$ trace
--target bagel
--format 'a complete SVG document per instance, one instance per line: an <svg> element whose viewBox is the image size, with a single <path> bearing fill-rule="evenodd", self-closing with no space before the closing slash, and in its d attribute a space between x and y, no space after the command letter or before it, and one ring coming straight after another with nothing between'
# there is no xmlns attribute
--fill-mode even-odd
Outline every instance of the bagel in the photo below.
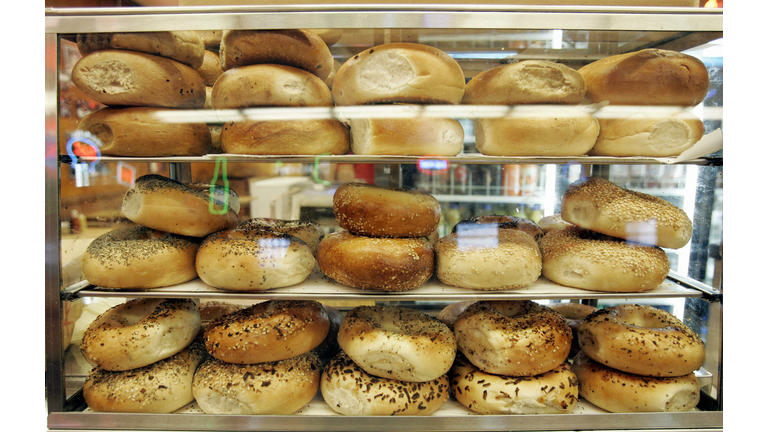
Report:
<svg viewBox="0 0 768 432"><path fill-rule="evenodd" d="M578 400L579 386L576 377L568 363L564 363L552 370L539 375L518 377L485 373L461 356L458 357L450 372L450 383L452 392L457 401L472 411L481 414L562 414L572 412Z"/></svg>
<svg viewBox="0 0 768 432"><path fill-rule="evenodd" d="M686 375L700 368L703 364L705 357L705 346L699 336L677 318L668 312L650 306L636 305L620 305L603 309L590 314L579 327L579 343L582 351L592 359L604 365L623 372L644 376L661 377L673 377Z"/></svg>
<svg viewBox="0 0 768 432"><path fill-rule="evenodd" d="M144 413L171 413L194 401L192 390L193 378L198 367L208 356L201 343L193 343L172 356L145 366L125 371L108 371L97 367L90 371L83 386L82 393L86 403L92 411L101 412Z"/></svg>
<svg viewBox="0 0 768 432"><path fill-rule="evenodd" d="M81 269L83 276L93 285L108 288L124 288L149 289L179 284L196 278L195 259L200 243L199 239L171 234L142 226L122 227L101 235L89 244L81 260Z"/></svg>
<svg viewBox="0 0 768 432"><path fill-rule="evenodd" d="M464 301L453 302L444 307L438 314L437 318L446 325L452 330L455 322L459 315L469 306L477 300L466 300Z"/></svg>
<svg viewBox="0 0 768 432"><path fill-rule="evenodd" d="M84 331L81 346L82 355L88 363L108 371L124 371L149 365L174 355L182 350L192 342L198 333L201 323L199 312L194 302L189 299L163 299L137 298L113 307L97 317Z"/></svg>
<svg viewBox="0 0 768 432"><path fill-rule="evenodd" d="M572 339L572 332L565 319L559 314L546 307L528 300L510 300L506 301L480 301L471 305L459 315L454 324L454 331L459 351L473 364L483 371L492 374L516 376L532 376L551 371L561 365L566 360L570 350Z"/></svg>
<svg viewBox="0 0 768 432"><path fill-rule="evenodd" d="M605 179L597 177L591 177L575 182L568 187L562 198L561 215L564 220L579 226L611 236L625 239L640 243L675 249L683 248L690 240L693 230L691 220L683 210L660 198L646 194L622 188Z"/></svg>
<svg viewBox="0 0 768 432"><path fill-rule="evenodd" d="M533 237L518 229L501 229L490 224L482 224L470 230L454 232L439 239L435 245L436 266L435 274L440 281L448 285L479 290L502 290L523 288L531 285L540 277L542 265L541 254Z"/></svg>
<svg viewBox="0 0 768 432"><path fill-rule="evenodd" d="M320 224L314 221L292 220L286 220L270 218L253 218L240 223L239 227L245 229L261 229L296 237L304 241L311 250L316 253L320 242L325 236L324 231Z"/></svg>
<svg viewBox="0 0 768 432"><path fill-rule="evenodd" d="M352 153L356 155L402 155L425 156L455 156L462 152L464 145L464 129L458 120L451 118L440 118L420 117L418 118L386 118L354 119L349 120Z"/></svg>
<svg viewBox="0 0 768 432"><path fill-rule="evenodd" d="M316 155L327 154L340 155L348 153L350 148L349 137L349 132L346 126L337 120L330 119L308 120L262 121L241 121L225 123L222 129L220 139L222 152L232 154L263 155Z"/></svg>
<svg viewBox="0 0 768 432"><path fill-rule="evenodd" d="M586 90L584 79L578 71L562 64L543 60L526 60L495 67L477 74L467 83L462 104L487 105L551 104L579 104L585 96Z"/></svg>
<svg viewBox="0 0 768 432"><path fill-rule="evenodd" d="M259 64L270 64L285 65L298 68L316 75L321 81L325 81L333 71L334 59L328 47L321 37L309 30L289 29L284 30L224 30L220 43L221 68L225 71L250 65Z"/></svg>
<svg viewBox="0 0 768 432"><path fill-rule="evenodd" d="M196 69L203 79L204 82L207 87L213 87L216 81L223 73L218 52L209 50L205 50L203 61L200 66Z"/></svg>
<svg viewBox="0 0 768 432"><path fill-rule="evenodd" d="M430 415L440 408L448 400L450 391L447 374L434 380L425 382L407 382L373 376L363 370L342 351L329 362L322 373L320 388L324 400L331 409L339 414L359 416Z"/></svg>
<svg viewBox="0 0 768 432"><path fill-rule="evenodd" d="M423 382L435 380L449 371L456 355L456 340L450 329L439 320L417 310L395 306L357 306L347 313L340 325L338 337L339 346L356 364L370 374L375 376L409 382Z"/></svg>
<svg viewBox="0 0 768 432"><path fill-rule="evenodd" d="M584 78L586 85L586 99L592 103L608 102L614 105L652 105L695 106L704 100L709 90L710 80L708 70L701 60L688 54L662 49L644 49L639 51L609 56L586 65L578 70Z"/></svg>
<svg viewBox="0 0 768 432"><path fill-rule="evenodd" d="M211 322L204 332L204 339L206 348L213 358L229 363L244 364L251 364L283 360L303 354L316 348L326 337L330 327L328 314L319 302L308 300L269 300L218 318Z"/></svg>
<svg viewBox="0 0 768 432"><path fill-rule="evenodd" d="M84 56L96 51L112 49L134 51L155 55L175 60L194 69L200 68L204 61L205 45L199 34L193 31L160 31L158 32L130 32L108 33L87 33L77 34L76 39L78 50Z"/></svg>
<svg viewBox="0 0 768 432"><path fill-rule="evenodd" d="M569 357L574 357L580 350L578 339L578 333L579 327L585 318L591 313L597 310L596 307L575 302L565 302L561 303L554 303L547 306L564 316L568 323L572 331L573 337Z"/></svg>
<svg viewBox="0 0 768 432"><path fill-rule="evenodd" d="M201 327L196 338L201 340L203 339L204 331L213 320L222 316L235 312L244 308L246 306L222 301L202 301L198 304L198 308L201 318Z"/></svg>
<svg viewBox="0 0 768 432"><path fill-rule="evenodd" d="M336 73L332 86L332 92L335 103L340 106L388 103L444 104L460 104L464 95L465 85L464 73L459 63L443 51L428 45L413 43L390 43L376 46L359 53L343 63Z"/></svg>
<svg viewBox="0 0 768 432"><path fill-rule="evenodd" d="M286 415L295 413L310 402L318 392L321 372L321 367L318 355L312 351L283 360L252 364L233 364L210 358L197 369L191 388L197 403L206 414L252 415Z"/></svg>
<svg viewBox="0 0 768 432"><path fill-rule="evenodd" d="M537 222L537 225L541 228L544 233L555 230L561 229L566 227L572 225L572 224L563 220L561 214L557 214L549 215L544 217Z"/></svg>
<svg viewBox="0 0 768 432"><path fill-rule="evenodd" d="M430 195L422 192L397 188L389 188L354 182L343 184L337 188L333 196L333 209L336 220L340 226L353 234L376 237L428 237L438 228L441 214L441 209L437 200Z"/></svg>
<svg viewBox="0 0 768 432"><path fill-rule="evenodd" d="M237 223L237 215L240 208L238 195L231 188L214 185L188 185L159 175L149 174L136 179L134 186L126 192L122 205L122 212L125 217L137 224L160 230L182 235L197 237L203 237L213 232L234 227Z"/></svg>
<svg viewBox="0 0 768 432"><path fill-rule="evenodd" d="M295 285L306 280L314 268L316 262L311 249L298 237L253 228L237 226L237 228L216 232L208 236L202 241L196 257L196 270L201 280L211 286L228 291L262 291Z"/></svg>
<svg viewBox="0 0 768 432"><path fill-rule="evenodd" d="M700 399L700 384L695 374L691 373L677 377L655 377L641 376L622 372L602 365L592 360L582 351L575 358L573 362L573 370L578 379L581 397L596 406L613 413L656 412L680 412L694 410Z"/></svg>
<svg viewBox="0 0 768 432"><path fill-rule="evenodd" d="M498 226L499 229L518 229L532 236L538 242L544 233L539 225L531 220L524 218L514 216L502 215L486 215L484 216L474 216L461 221L453 227L451 233L470 230L478 225L487 224Z"/></svg>
<svg viewBox="0 0 768 432"><path fill-rule="evenodd" d="M213 86L211 94L211 103L214 109L229 109L266 106L299 107L318 107L333 106L333 101L330 90L326 84L319 78L311 73L295 67L276 64L257 64L226 70L217 80Z"/></svg>
<svg viewBox="0 0 768 432"><path fill-rule="evenodd" d="M431 278L435 265L433 248L426 238L380 238L354 235L344 229L327 235L319 244L317 255L317 262L320 269L326 276L343 285L364 290L379 290L389 292L401 292L415 289L421 286Z"/></svg>
<svg viewBox="0 0 768 432"><path fill-rule="evenodd" d="M548 280L563 285L587 290L609 292L641 292L657 288L666 278L670 270L669 260L665 252L657 247L636 244L575 226L571 226L563 229L547 232L540 242L543 264L542 273Z"/></svg>

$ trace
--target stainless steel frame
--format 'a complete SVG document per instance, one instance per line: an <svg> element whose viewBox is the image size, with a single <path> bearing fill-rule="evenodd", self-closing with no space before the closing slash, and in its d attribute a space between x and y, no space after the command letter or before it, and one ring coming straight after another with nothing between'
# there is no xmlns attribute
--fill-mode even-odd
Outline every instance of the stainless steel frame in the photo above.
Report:
<svg viewBox="0 0 768 432"><path fill-rule="evenodd" d="M265 28L325 28L390 29L394 28L517 29L644 30L679 32L675 39L684 40L701 33L712 39L723 34L723 10L680 8L553 7L453 5L352 5L296 6L269 6L202 8L122 8L45 10L46 59L57 58L59 36L81 32ZM599 430L616 429L691 430L723 430L722 406L711 411L659 414L603 414L528 416L487 416L469 415L396 418L325 416L219 416L199 414L106 414L68 410L64 389L63 358L60 339L62 296L60 279L59 186L59 166L63 163L57 153L58 65L46 64L46 288L46 379L49 428L57 430L109 429L160 430L383 430ZM719 291L704 287L703 296L718 304L719 331L722 327ZM470 163L516 163L517 159L481 158ZM699 160L691 163L703 165L722 164L721 160ZM392 158L374 162L407 163L408 158ZM206 158L173 160L169 162L214 161ZM559 163L545 158L525 163ZM659 163L651 160L639 160L635 163Z"/></svg>

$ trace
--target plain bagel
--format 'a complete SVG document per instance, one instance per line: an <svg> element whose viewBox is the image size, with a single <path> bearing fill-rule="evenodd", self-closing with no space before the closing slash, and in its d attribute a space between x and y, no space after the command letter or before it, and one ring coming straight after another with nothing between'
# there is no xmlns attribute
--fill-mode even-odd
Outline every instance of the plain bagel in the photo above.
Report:
<svg viewBox="0 0 768 432"><path fill-rule="evenodd" d="M248 415L286 415L295 413L310 402L318 392L321 372L321 366L317 353L309 352L283 360L253 364L233 364L210 358L197 369L191 388L197 403L206 414Z"/></svg>
<svg viewBox="0 0 768 432"><path fill-rule="evenodd" d="M450 391L448 377L444 375L434 380L425 382L407 382L374 376L367 373L342 351L330 361L323 371L320 388L322 396L329 407L339 414L359 416L430 415L438 409L448 400Z"/></svg>
<svg viewBox="0 0 768 432"><path fill-rule="evenodd" d="M206 348L213 358L229 363L251 364L283 360L309 352L321 344L329 331L330 325L327 312L319 302L308 300L269 300L220 317L209 324L204 334Z"/></svg>
<svg viewBox="0 0 768 432"><path fill-rule="evenodd" d="M97 317L84 332L81 347L82 353L87 362L107 371L123 371L143 367L169 357L181 351L191 343L198 333L201 323L199 312L194 302L189 299L160 299L138 298L113 307Z"/></svg>
<svg viewBox="0 0 768 432"><path fill-rule="evenodd" d="M204 58L205 45L199 34L193 31L163 31L159 32L130 32L108 33L88 33L78 34L76 38L79 52L84 56L96 51L112 49L142 52L147 54L156 55L172 59L196 69L202 65Z"/></svg>
<svg viewBox="0 0 768 432"><path fill-rule="evenodd" d="M564 363L552 370L539 375L529 376L509 376L486 373L480 370L470 362L460 356L456 361L450 372L451 389L454 396L462 405L479 414L562 414L572 412L578 400L579 394L578 382L568 363Z"/></svg>
<svg viewBox="0 0 768 432"><path fill-rule="evenodd" d="M86 403L91 410L98 412L144 413L171 413L194 401L192 390L193 378L198 367L208 356L201 343L193 343L175 355L142 367L123 371L109 371L99 368L92 369L85 381L82 392Z"/></svg>
<svg viewBox="0 0 768 432"><path fill-rule="evenodd" d="M425 156L455 156L462 152L464 145L464 130L462 126L456 119L448 118L440 118L421 117L417 118L390 118L350 119L351 147L353 153L357 155L402 155Z"/></svg>
<svg viewBox="0 0 768 432"><path fill-rule="evenodd" d="M201 185L185 184L160 175L148 174L135 179L134 187L128 190L123 198L122 209L124 216L137 224L163 231L194 237L204 237L213 232L235 227L237 223L237 215L240 208L238 195L231 188L217 185Z"/></svg>
<svg viewBox="0 0 768 432"><path fill-rule="evenodd" d="M700 399L700 384L694 373L678 377L650 377L631 374L619 371L605 366L592 360L582 351L576 357L573 362L573 369L578 379L580 390L580 397L601 408L613 413L656 412L674 412L691 411L696 407Z"/></svg>
<svg viewBox="0 0 768 432"><path fill-rule="evenodd" d="M456 355L456 339L450 329L439 320L417 310L394 306L357 306L347 313L340 325L338 339L340 347L354 362L368 373L375 376L410 382L423 382L435 380L449 371Z"/></svg>
<svg viewBox="0 0 768 432"><path fill-rule="evenodd" d="M563 194L561 206L561 215L564 220L584 228L599 232L603 234L628 240L638 243L676 249L683 247L691 240L693 230L692 222L684 211L665 200L651 195L622 188L605 179L598 177L588 177L572 183Z"/></svg>
<svg viewBox="0 0 768 432"><path fill-rule="evenodd" d="M172 234L141 226L131 226L110 231L94 239L88 246L81 260L81 270L83 275L91 284L106 288L130 288L147 289L174 285L189 281L197 277L195 266L195 259L200 243L199 239Z"/></svg>
<svg viewBox="0 0 768 432"><path fill-rule="evenodd" d="M666 278L670 270L669 259L664 251L658 247L638 244L575 226L570 226L563 229L547 232L540 242L543 263L542 275L551 281L563 285L588 290L610 292L642 292L657 288Z"/></svg>
<svg viewBox="0 0 768 432"><path fill-rule="evenodd" d="M343 123L334 119L311 119L307 120L287 120L257 121L245 120L225 123L220 134L220 144L222 152L232 154L261 155L320 155L324 154L341 155L348 153L350 148L349 130Z"/></svg>
<svg viewBox="0 0 768 432"><path fill-rule="evenodd" d="M320 270L328 277L343 285L359 289L398 292L412 290L421 286L431 278L435 266L434 249L426 238L381 238L356 235L344 230L334 232L323 238L318 247L317 260Z"/></svg>
<svg viewBox="0 0 768 432"><path fill-rule="evenodd" d="M686 375L700 368L703 364L705 357L705 345L694 332L671 313L650 306L636 305L620 305L599 310L589 315L579 327L579 344L585 354L599 363L620 371L638 375L660 377L673 377Z"/></svg>
<svg viewBox="0 0 768 432"><path fill-rule="evenodd" d="M541 374L557 368L567 359L572 341L572 332L565 319L559 314L546 307L529 300L510 300L506 301L480 301L471 305L459 315L454 324L454 330L459 351L473 364L486 373L515 376L528 376Z"/></svg>
<svg viewBox="0 0 768 432"><path fill-rule="evenodd" d="M341 227L355 234L376 237L428 237L438 228L441 214L441 209L437 200L427 193L399 188L390 188L354 182L340 185L333 196L333 209L335 218Z"/></svg>

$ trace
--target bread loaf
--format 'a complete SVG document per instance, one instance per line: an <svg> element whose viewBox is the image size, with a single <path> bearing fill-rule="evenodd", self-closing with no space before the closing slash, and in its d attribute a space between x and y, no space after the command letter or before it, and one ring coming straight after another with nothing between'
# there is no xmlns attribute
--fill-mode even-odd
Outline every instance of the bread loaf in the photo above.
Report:
<svg viewBox="0 0 768 432"><path fill-rule="evenodd" d="M464 131L458 120L447 118L378 119L353 119L349 121L351 136L351 142L352 152L357 155L376 155L455 156L463 150Z"/></svg>
<svg viewBox="0 0 768 432"><path fill-rule="evenodd" d="M548 109L544 107L530 110L517 110L504 118L485 118L475 120L476 147L481 154L497 156L576 156L585 155L594 145L599 132L598 121L586 111L575 107L560 107Z"/></svg>
<svg viewBox="0 0 768 432"><path fill-rule="evenodd" d="M333 97L337 105L356 105L380 103L405 103L460 104L464 93L465 81L463 72L459 64L445 52L431 46L412 43L390 43L371 48L356 55L345 62L337 72L333 84Z"/></svg>
<svg viewBox="0 0 768 432"><path fill-rule="evenodd" d="M202 65L205 48L202 38L195 31L161 31L155 32L87 33L77 35L77 43L79 51L84 56L96 51L113 49L135 51L169 58L180 62L196 69Z"/></svg>
<svg viewBox="0 0 768 432"><path fill-rule="evenodd" d="M224 125L220 137L222 152L232 154L265 155L301 155L344 154L348 153L350 147L348 129L341 122L332 119L326 120L315 120L257 121L228 122Z"/></svg>
<svg viewBox="0 0 768 432"><path fill-rule="evenodd" d="M155 157L178 156L199 156L209 153L212 144L210 131L205 123L180 123L168 122L158 118L157 113L167 109L150 107L107 107L91 113L81 120L78 126L78 130L89 132L101 142L100 149L102 155Z"/></svg>
<svg viewBox="0 0 768 432"><path fill-rule="evenodd" d="M80 59L73 68L71 75L73 83L90 98L105 105L148 106L193 109L203 108L206 94L204 82L196 70L179 62L163 57L137 52L117 50L103 50L94 52Z"/></svg>
<svg viewBox="0 0 768 432"><path fill-rule="evenodd" d="M693 114L684 112L666 117L657 116L650 113L638 112L624 118L599 118L600 130L595 145L588 154L602 156L631 156L662 157L677 156L698 142L703 136L705 132L703 122Z"/></svg>
<svg viewBox="0 0 768 432"><path fill-rule="evenodd" d="M558 104L578 104L583 100L586 90L584 79L577 70L555 62L538 60L528 60L496 67L477 74L467 83L463 104L492 105L543 104L553 103Z"/></svg>
<svg viewBox="0 0 768 432"><path fill-rule="evenodd" d="M290 66L271 64L260 64L240 67L228 70L221 75L213 87L212 94L212 104L215 109L225 109L264 106L289 106L293 107L324 106L333 106L333 101L329 87L320 78L304 70Z"/></svg>
<svg viewBox="0 0 768 432"><path fill-rule="evenodd" d="M607 101L616 105L637 105L694 106L702 102L706 96L709 88L709 75L706 66L698 59L689 55L673 51L657 49L645 49L639 51L607 57L589 64L579 69L585 80L587 88L586 97L592 103Z"/></svg>
<svg viewBox="0 0 768 432"><path fill-rule="evenodd" d="M225 30L222 35L220 47L221 67L226 71L230 69L253 64L278 64L296 67L316 75L322 80L326 80L333 68L333 56L324 41L316 34L307 30Z"/></svg>

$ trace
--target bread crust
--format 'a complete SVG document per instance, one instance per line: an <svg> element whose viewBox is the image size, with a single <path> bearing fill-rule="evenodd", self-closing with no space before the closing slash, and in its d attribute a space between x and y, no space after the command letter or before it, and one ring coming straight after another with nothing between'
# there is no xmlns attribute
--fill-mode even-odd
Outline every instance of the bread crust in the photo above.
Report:
<svg viewBox="0 0 768 432"><path fill-rule="evenodd" d="M169 58L196 69L202 66L205 49L205 45L199 34L193 31L163 31L159 32L131 32L109 33L92 33L78 34L76 39L79 51L84 56L96 51L112 49L135 51Z"/></svg>
<svg viewBox="0 0 768 432"><path fill-rule="evenodd" d="M322 154L341 155L348 153L350 148L349 135L349 130L343 123L334 119L312 119L308 120L252 121L248 120L225 123L222 129L220 139L222 152L232 154L263 155L318 155Z"/></svg>
<svg viewBox="0 0 768 432"><path fill-rule="evenodd" d="M700 119L691 113L683 112L666 117L658 117L642 112L638 112L622 118L598 118L600 131L595 144L589 152L590 155L623 157L641 156L648 157L666 157L677 156L693 146L704 136L705 130L703 123Z"/></svg>
<svg viewBox="0 0 768 432"><path fill-rule="evenodd" d="M426 156L455 156L462 152L464 144L464 129L457 120L449 118L373 119L353 119L349 121L351 136L351 146L353 154L362 155L403 155Z"/></svg>

